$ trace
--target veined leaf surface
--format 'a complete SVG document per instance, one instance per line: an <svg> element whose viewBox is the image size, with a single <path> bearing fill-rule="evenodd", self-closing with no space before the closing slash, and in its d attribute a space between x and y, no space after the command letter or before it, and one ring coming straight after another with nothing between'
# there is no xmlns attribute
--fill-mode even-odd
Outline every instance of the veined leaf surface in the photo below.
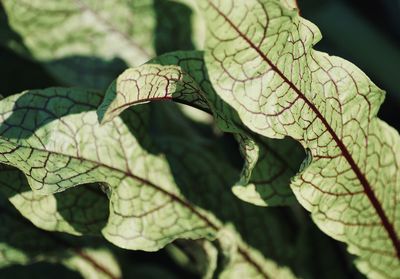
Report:
<svg viewBox="0 0 400 279"><path fill-rule="evenodd" d="M235 195L243 200L259 206L282 205L293 204L295 198L289 186L291 177L298 171L301 160L304 156L304 153L297 143L289 139L277 140L260 137L254 135L248 136L245 134L235 134L240 146L240 151L245 159L245 163L242 172L240 180L236 182L232 189Z"/></svg>
<svg viewBox="0 0 400 279"><path fill-rule="evenodd" d="M295 175L303 157L303 151L295 142L287 140L279 142L267 139L263 139L257 135L253 135L241 122L236 112L222 101L214 91L210 83L202 52L191 52L175 52L158 57L147 64L127 70L122 74L110 86L98 111L100 120L106 122L114 118L128 107L150 101L171 100L188 105L213 114L217 125L221 130L237 134L242 148L242 153L246 160L241 178L234 188L235 194L242 199L258 205L284 205L293 202L293 195L289 185L291 177ZM289 153L291 157L290 161L284 159Z"/></svg>
<svg viewBox="0 0 400 279"><path fill-rule="evenodd" d="M88 0L61 0L57 1L47 0L22 0L18 1L10 0L5 0L1 2L5 8L11 28L21 37L26 48L25 54L44 64L47 70L60 81L68 85L79 86L100 89L105 89L115 76L124 70L127 66L136 66L145 62L156 54L179 49L190 49L194 48L192 40L192 18L193 12L188 6L176 1L162 0L110 0L106 1ZM18 52L22 47L16 45ZM194 36L201 32L194 31Z"/></svg>
<svg viewBox="0 0 400 279"><path fill-rule="evenodd" d="M0 136L1 146L0 162L14 166L24 172L32 189L43 194L53 194L78 184L99 182L109 185L110 209L109 221L103 231L106 238L124 248L152 251L159 249L176 238L197 238L201 236L211 236L212 227L207 226L210 221L201 211L194 208L182 198L170 172L169 168L162 155L152 154L152 150L146 150L150 140L145 130L146 108L142 107L140 111L128 116L132 121L116 118L113 122L99 127L95 110L101 99L101 94L84 90L55 88L41 91L26 92L2 100ZM15 121L19 122L19 126L14 126Z"/></svg>
<svg viewBox="0 0 400 279"><path fill-rule="evenodd" d="M27 265L40 261L41 262L59 263L65 265L67 268L78 271L85 279L116 279L121 277L121 271L112 254L105 248L96 248L80 240L60 234L51 234L46 231L40 230L20 215L6 199L1 194L0 201L0 222L1 226L0 231L0 268L16 264Z"/></svg>
<svg viewBox="0 0 400 279"><path fill-rule="evenodd" d="M209 24L205 60L211 81L218 95L236 110L244 124L253 131L271 138L291 137L299 141L308 151L308 161L292 183L292 188L301 204L312 213L313 219L324 232L337 239L346 242L351 252L360 256L357 261L360 269L371 278L396 278L400 276L400 204L399 200L400 186L400 138L397 132L375 116L384 98L384 92L375 86L364 73L352 64L342 59L311 49L322 37L317 27L299 16L298 11L273 0L219 1L205 0L200 3Z"/></svg>
<svg viewBox="0 0 400 279"><path fill-rule="evenodd" d="M66 232L70 234L79 235L96 235L100 234L108 219L108 199L105 193L100 190L98 185L82 185L54 195L43 195L31 190L24 174L17 169L4 165L0 165L0 191L16 208L20 213L38 227L50 231Z"/></svg>
<svg viewBox="0 0 400 279"><path fill-rule="evenodd" d="M65 189L85 183L102 183L107 186L110 211L108 221L102 232L107 239L120 247L150 251L154 251L179 238L200 239L198 238L219 239L221 230L228 233L231 239L232 257L225 271L233 272L237 268L245 271L257 278L266 278L281 274L282 278L292 278L291 270L276 263L287 262L290 255L290 236L278 231L276 227L287 226L279 213L244 203L234 197L230 190L230 186L239 174L227 164L209 154L199 146L194 146L182 139L172 138L149 138L148 106L138 107L100 126L97 120L96 108L102 99L101 93L76 89L51 88L46 90L29 91L1 100L0 153L0 162L16 167L23 172L35 193L63 195ZM66 225L60 229L68 232ZM222 201L227 207L220 207ZM261 219L252 217L263 215Z"/></svg>

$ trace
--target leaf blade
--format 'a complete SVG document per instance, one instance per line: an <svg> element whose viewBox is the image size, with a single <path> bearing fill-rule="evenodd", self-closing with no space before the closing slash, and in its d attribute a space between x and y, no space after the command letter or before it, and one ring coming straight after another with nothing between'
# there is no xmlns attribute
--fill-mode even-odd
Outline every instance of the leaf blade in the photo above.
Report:
<svg viewBox="0 0 400 279"><path fill-rule="evenodd" d="M190 106L214 115L216 125L223 131L233 133L239 138L247 138L251 140L239 141L243 148L243 155L246 161L242 171L241 179L233 189L235 194L240 198L255 204L264 206L287 205L294 201L292 191L288 186L290 177L296 174L296 169L303 157L301 148L288 139L282 142L269 141L269 147L266 141L250 131L243 124L236 113L219 98L212 87L209 80L202 52L173 52L156 58L144 65L127 70L116 79L109 88L103 101L98 110L99 119L103 122L109 121L131 106L152 101L172 101ZM289 153L293 160L289 162L281 159ZM266 149L267 155L261 154Z"/></svg>
<svg viewBox="0 0 400 279"><path fill-rule="evenodd" d="M110 214L102 233L109 241L121 247L136 250L155 251L178 238L215 240L225 224L233 222L235 226L228 230L235 240L231 244L235 251L235 260L229 267L230 271L242 267L262 278L268 278L277 270L285 269L285 275L291 274L290 270L274 263L275 258L286 260L286 255L282 249L271 249L277 243L286 243L282 234L275 233L269 222L280 222L278 216L272 212L265 215L270 217L263 219L264 231L271 234L258 234L256 230L252 230L254 219L246 220L246 216L256 216L255 212L264 208L253 207L237 200L230 191L230 182L239 174L226 163L220 160L219 165L213 156L198 146L193 146L183 137L166 139L162 137L149 138L149 129L155 129L149 122L147 106L138 107L100 126L95 109L102 99L100 93L76 89L51 88L46 90L30 91L2 100L1 112L0 141L6 145L0 145L0 162L18 167L27 176L30 186L39 193L51 194L59 191L58 195L63 195L65 189L87 183L102 183L107 184ZM220 206L219 198L236 208L236 212L223 210ZM263 244L262 250L255 246L255 239ZM243 232L247 232L245 241L240 239ZM13 125L18 120L19 125Z"/></svg>
<svg viewBox="0 0 400 279"><path fill-rule="evenodd" d="M378 137L380 130L376 114L384 96L383 91L378 88L357 68L345 60L312 50L321 37L319 30L311 23L299 17L296 11L287 8L277 1L237 1L233 10L233 0L222 3L211 1L202 1L205 17L216 22L214 28L210 28L207 42L206 61L214 87L221 97L237 110L244 124L254 131L267 137L278 138L289 136L299 141L309 152L308 163L291 185L299 201L312 212L315 220L324 231L337 239L347 242L350 250L360 256L364 262L362 270L372 277L382 276L391 277L386 271L387 267L400 274L400 242L398 234L400 228L396 218L398 206L389 201L396 199L399 187L399 166L396 158L398 133L386 126L380 144L368 142ZM370 204L369 215L378 218L382 230L378 234L385 240L381 243L376 239L365 245L358 236L369 231L363 225L366 216L359 216L359 234L349 226L341 226L342 230L335 231L331 230L335 222L328 220L341 218L344 223L355 217L354 211L365 211L365 204ZM384 245L388 254L383 262L377 259L373 250ZM371 153L381 154L391 164L381 167L376 156ZM363 195L358 205L341 195ZM384 172L394 175L389 187L384 187ZM336 195L341 202L334 203ZM355 209L345 207L350 203ZM369 174L367 170L374 170L374 174ZM386 138L387 133L392 135L390 139ZM325 202L332 206L321 206Z"/></svg>

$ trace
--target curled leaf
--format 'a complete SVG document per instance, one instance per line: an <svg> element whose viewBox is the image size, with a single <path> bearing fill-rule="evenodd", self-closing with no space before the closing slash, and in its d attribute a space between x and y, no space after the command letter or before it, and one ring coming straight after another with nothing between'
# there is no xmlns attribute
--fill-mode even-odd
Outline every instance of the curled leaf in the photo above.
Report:
<svg viewBox="0 0 400 279"><path fill-rule="evenodd" d="M4 165L0 167L0 191L15 207L23 216L31 221L36 226L45 230L52 231L66 232L75 235L95 235L99 234L106 223L108 218L108 200L106 195L100 190L98 185L84 185L70 189L60 194L48 195L44 195L31 190L24 174L17 169Z"/></svg>
<svg viewBox="0 0 400 279"><path fill-rule="evenodd" d="M96 92L73 89L50 88L46 90L30 91L1 100L0 153L0 162L17 168L24 173L30 186L35 193L63 195L74 189L66 190L72 187L86 187L84 183L102 183L106 186L109 199L109 217L101 233L111 242L123 248L154 251L179 238L196 239L202 238L213 240L219 237L219 232L227 225L234 240L231 244L235 251L235 264L228 259L229 270L244 269L260 278L270 277L281 269L289 270L277 263L289 261L290 239L287 234L277 233L276 227L286 225L277 212L243 203L232 195L230 187L239 173L227 163L221 160L217 163L216 158L199 145L192 145L183 136L150 138L149 131L153 129L149 117L149 107L141 106L127 112L102 125L98 124L96 110L102 96ZM262 221L254 217L264 215ZM19 125L15 126L15 121L19 121ZM221 207L221 202L227 207ZM286 245L284 250L280 245Z"/></svg>
<svg viewBox="0 0 400 279"><path fill-rule="evenodd" d="M59 234L53 234L39 229L23 218L3 196L0 197L0 221L1 225L0 234L0 268L16 264L23 265L28 265L37 262L59 263L67 267L80 273L84 278L89 279L99 278L104 279L114 279L121 278L121 271L113 255L108 249L94 246L97 243L89 240L80 240L67 236Z"/></svg>
<svg viewBox="0 0 400 279"><path fill-rule="evenodd" d="M171 100L194 107L213 114L217 125L221 130L236 134L238 139L248 139L239 141L242 148L246 163L242 172L242 176L234 190L235 194L242 199L258 205L283 205L290 204L293 200L292 191L289 187L290 178L295 174L303 156L301 147L288 139L286 141L280 142L262 139L248 130L241 122L236 112L223 102L214 91L209 79L202 52L174 52L157 58L144 65L127 70L116 79L109 88L103 101L98 110L99 117L102 122L109 121L129 107L146 102ZM293 158L290 162L281 159L289 155ZM270 146L266 146L267 140Z"/></svg>
<svg viewBox="0 0 400 279"><path fill-rule="evenodd" d="M289 8L276 0L225 1L203 0L201 5L208 22L213 22L208 27L205 58L211 81L218 95L236 110L244 124L253 131L270 138L281 138L288 136L297 140L308 150L308 159L301 173L296 176L291 186L301 204L312 213L313 219L325 233L348 244L349 251L359 256L357 263L360 269L371 278L394 278L400 276L400 242L399 201L400 185L399 156L400 138L397 132L375 116L384 98L384 92L371 82L367 76L354 65L340 58L316 51L311 48L322 38L317 26L300 17L296 9Z"/></svg>

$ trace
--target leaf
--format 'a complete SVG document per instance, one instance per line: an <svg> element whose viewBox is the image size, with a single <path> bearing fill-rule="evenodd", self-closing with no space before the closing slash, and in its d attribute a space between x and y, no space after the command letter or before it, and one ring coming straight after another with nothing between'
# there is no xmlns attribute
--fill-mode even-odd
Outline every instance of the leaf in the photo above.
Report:
<svg viewBox="0 0 400 279"><path fill-rule="evenodd" d="M400 142L398 133L375 116L385 94L371 82L357 67L342 59L311 49L322 37L317 27L299 16L297 10L289 9L276 1L219 1L205 0L200 3L209 26L205 60L211 81L218 95L236 110L244 124L253 131L271 138L291 137L299 141L308 151L308 158L301 173L296 176L291 186L301 204L312 213L313 219L325 233L348 244L349 251L359 256L357 263L359 268L371 278L394 278L400 276L399 204L400 180L399 164Z"/></svg>
<svg viewBox="0 0 400 279"><path fill-rule="evenodd" d="M6 266L18 264L23 265L31 264L38 261L43 262L60 263L71 269L80 272L84 278L106 278L111 279L120 278L120 271L118 265L110 252L104 248L86 247L80 245L88 245L65 235L53 234L38 229L17 213L4 197L0 197L0 204L1 211L0 216L1 229L0 230L0 267L3 268Z"/></svg>
<svg viewBox="0 0 400 279"><path fill-rule="evenodd" d="M90 234L95 235L100 234L101 230L106 224L108 217L108 201L107 197L98 187L98 185L83 185L55 195L42 195L31 190L26 179L25 175L16 169L4 165L0 167L0 190L24 217L28 219L36 226L44 230L64 232L75 235L83 235Z"/></svg>
<svg viewBox="0 0 400 279"><path fill-rule="evenodd" d="M243 154L246 160L241 179L234 188L235 194L242 199L258 205L282 205L289 204L293 201L291 189L288 187L290 178L295 174L303 156L301 148L289 140L281 142L259 139L251 139L258 136L249 131L241 122L235 112L216 95L209 81L202 53L198 52L173 52L159 57L142 66L126 70L118 79L111 84L101 105L98 110L99 118L103 123L109 121L128 107L150 101L174 100L175 102L185 104L213 114L217 125L221 130L237 134L239 138L248 138L239 142L243 145ZM292 162L287 162L281 158L287 156L288 152L292 153ZM267 141L271 146L266 148ZM268 153L264 154L265 148Z"/></svg>
<svg viewBox="0 0 400 279"><path fill-rule="evenodd" d="M216 241L220 247L220 251L223 262L218 271L219 278L237 278L245 276L252 278L294 278L293 271L287 266L290 262L292 253L292 241L290 232L283 229L289 225L277 209L256 207L242 202L231 194L229 187L236 176L236 172L231 170L222 160L217 160L212 154L207 152L198 145L192 145L188 142L181 139L164 137L158 139L159 146L166 156L176 179L187 199L214 214L221 220L221 225L216 229L217 237ZM196 188L193 177L197 178L195 182L203 187ZM261 219L252 217L262 215Z"/></svg>
<svg viewBox="0 0 400 279"><path fill-rule="evenodd" d="M138 107L100 126L95 109L103 96L96 92L73 89L52 88L47 90L29 91L3 99L0 103L0 162L16 167L24 173L32 190L39 194L52 194L82 184L89 183L102 183L106 185L110 203L109 220L101 232L109 241L123 248L154 251L177 239L216 239L223 228L231 223L229 233L238 241L230 243L235 250L233 263L229 264L229 269L245 269L261 278L283 268L286 275L290 271L273 262L288 261L290 236L276 230L278 226L287 226L276 211L270 211L243 203L231 195L230 186L239 173L221 160L216 165L217 159L200 146L193 146L185 139L158 137L149 139L149 130L154 128L148 120L148 106ZM262 220L252 216L265 216ZM62 197L66 192L58 193ZM221 208L221 202L227 206Z"/></svg>
<svg viewBox="0 0 400 279"><path fill-rule="evenodd" d="M166 247L168 252L176 262L185 268L194 272L201 275L201 278L206 279L212 279L215 275L218 263L218 250L210 241L202 240L178 240Z"/></svg>
<svg viewBox="0 0 400 279"><path fill-rule="evenodd" d="M284 205L293 204L295 199L291 190L288 186L291 178L297 171L303 157L303 152L296 143L287 138L280 141L259 137L252 135L253 138L241 134L237 134L237 138L241 148L241 152L246 161L242 171L241 179L236 183L232 189L235 195L243 200L259 206L278 205Z"/></svg>
<svg viewBox="0 0 400 279"><path fill-rule="evenodd" d="M22 38L9 27L7 15L5 13L2 3L0 3L0 43L5 46L7 46L10 48L16 49L18 52L22 53L26 53L27 51L22 41Z"/></svg>
<svg viewBox="0 0 400 279"><path fill-rule="evenodd" d="M194 48L191 37L191 17L192 11L185 5L174 1L154 0L125 1L121 0L101 1L90 0L32 1L24 0L16 2L12 0L2 1L8 17L10 25L22 38L27 50L25 54L43 63L47 70L56 78L67 85L82 86L99 89L104 89L127 65L132 66L140 65L159 52L169 51L179 49L190 49Z"/></svg>
<svg viewBox="0 0 400 279"><path fill-rule="evenodd" d="M118 267L116 260L110 252L104 249L99 249L95 250L91 249L85 249L78 254L73 257L68 258L63 261L63 264L69 268L78 272L81 273L84 278L94 279L101 278L121 278L121 272Z"/></svg>
<svg viewBox="0 0 400 279"><path fill-rule="evenodd" d="M204 213L184 200L175 184L169 169L162 155L152 154L153 150L146 150L146 144L150 140L144 133L145 110L127 117L133 120L126 123L120 118L107 125L99 127L95 110L102 96L95 92L87 92L83 90L55 89L27 92L2 100L2 125L0 129L1 152L0 162L15 166L24 172L32 189L43 194L51 194L79 184L99 182L107 184L109 189L110 207L109 221L103 229L103 233L108 240L124 248L153 251L161 248L176 238L195 238L209 236L212 230L208 227L209 219ZM19 122L19 126L14 126L15 121Z"/></svg>

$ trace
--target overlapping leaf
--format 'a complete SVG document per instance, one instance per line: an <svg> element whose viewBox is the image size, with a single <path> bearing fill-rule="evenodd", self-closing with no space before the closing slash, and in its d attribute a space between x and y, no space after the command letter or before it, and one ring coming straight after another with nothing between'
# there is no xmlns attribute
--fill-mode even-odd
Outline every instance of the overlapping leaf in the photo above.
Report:
<svg viewBox="0 0 400 279"><path fill-rule="evenodd" d="M176 178L186 198L192 203L214 213L221 222L220 226L216 227L217 235L216 240L221 247L220 253L223 253L224 262L218 273L220 278L238 278L245 276L252 278L292 278L293 274L289 267L283 267L290 264L292 253L293 243L289 232L282 233L283 229L287 224L277 209L266 209L243 203L231 194L229 187L234 180L236 172L229 171L229 167L223 165L223 160L217 161L215 157L200 148L177 138L167 138L158 140L161 149L165 153ZM201 187L193 188L193 177L199 177L196 181ZM260 219L252 217L257 213L264 216Z"/></svg>
<svg viewBox="0 0 400 279"><path fill-rule="evenodd" d="M216 95L209 81L202 53L198 52L177 52L161 56L144 65L127 70L114 81L108 90L105 98L99 109L99 117L102 122L106 122L113 118L127 108L144 102L162 100L172 100L176 102L186 104L211 113L215 116L216 123L221 130L237 134L239 138L246 139L240 141L246 161L241 178L234 191L240 198L258 205L281 205L290 203L292 199L292 192L288 185L291 177L295 174L302 158L301 148L291 141L278 142L258 137L253 140L254 135L242 124L235 112ZM284 156L292 156L290 161L284 160Z"/></svg>
<svg viewBox="0 0 400 279"><path fill-rule="evenodd" d="M87 86L91 88L105 89L115 76L119 74L127 65L134 66L142 64L157 53L179 49L189 49L194 48L192 41L192 12L189 7L176 1L154 0L118 0L106 1L86 0L36 1L24 0L18 1L6 0L2 2L5 8L10 25L23 40L26 48L25 54L43 63L50 73L59 80L69 85ZM195 37L200 32L194 31ZM19 52L21 47L17 45Z"/></svg>
<svg viewBox="0 0 400 279"><path fill-rule="evenodd" d="M337 239L346 242L351 252L359 255L358 267L371 278L396 278L400 276L400 205L399 201L400 183L400 138L397 132L375 116L385 94L378 88L356 67L343 59L325 54L311 49L322 36L316 26L300 17L297 11L272 0L221 1L205 0L200 3L209 24L205 60L211 81L218 95L236 110L244 124L252 130L267 137L278 138L289 136L299 141L308 151L308 162L292 184L292 188L301 204L312 213L313 219L324 232Z"/></svg>
<svg viewBox="0 0 400 279"><path fill-rule="evenodd" d="M52 194L80 184L99 182L106 186L110 202L109 220L101 232L107 239L121 247L151 251L159 249L177 238L219 238L221 230L229 234L231 250L224 273L240 269L261 278L283 273L287 279L291 271L273 262L287 262L290 254L290 239L276 228L285 226L278 213L243 203L231 194L230 186L239 174L226 163L219 162L199 146L193 146L183 139L149 138L148 111L147 107L139 107L100 126L95 109L101 99L99 93L75 89L54 88L40 91L29 91L1 100L0 159L2 163L14 166L23 172L35 193ZM57 194L62 197L71 190ZM62 230L69 226L63 225ZM75 219L69 225L73 226ZM264 216L260 221L259 215Z"/></svg>
<svg viewBox="0 0 400 279"><path fill-rule="evenodd" d="M81 245L88 245L83 242L64 235L52 234L37 228L21 216L3 196L0 197L0 206L1 210L0 217L0 268L17 264L22 265L26 265L38 262L46 262L62 264L68 268L79 272L85 278L102 278L113 279L120 278L121 271L112 254L105 248L99 248Z"/></svg>
<svg viewBox="0 0 400 279"><path fill-rule="evenodd" d="M58 231L76 235L99 234L106 223L108 218L108 200L106 195L100 190L98 185L84 185L66 191L61 195L41 195L31 190L26 179L25 175L16 169L4 165L0 167L0 192L7 197L20 213L38 227L50 231Z"/></svg>
<svg viewBox="0 0 400 279"><path fill-rule="evenodd" d="M107 183L110 199L110 212L109 221L103 230L104 237L122 247L133 249L156 250L177 238L196 238L209 235L212 229L207 226L209 221L201 210L194 208L182 198L170 172L169 168L162 155L153 154L146 148L150 140L145 133L146 110L142 110L128 116L133 120L125 122L121 117L102 127L98 124L95 109L102 97L98 93L81 90L50 89L42 91L27 92L7 98L2 101L0 136L1 144L0 161L18 168L24 172L32 189L44 194L51 194L79 184L98 182Z"/></svg>
<svg viewBox="0 0 400 279"><path fill-rule="evenodd" d="M176 262L182 266L186 269L192 270L198 274L201 274L203 279L208 279L215 278L215 275L218 264L218 251L216 247L210 242L205 240L177 240L172 244L166 247L167 250Z"/></svg>
<svg viewBox="0 0 400 279"><path fill-rule="evenodd" d="M293 193L289 187L291 178L297 171L304 154L303 150L294 142L288 138L280 141L255 136L250 137L243 134L237 134L237 138L240 145L241 151L245 160L245 164L242 171L241 179L236 183L232 189L236 196L243 200L259 206L276 205L285 205L292 204L295 199Z"/></svg>

